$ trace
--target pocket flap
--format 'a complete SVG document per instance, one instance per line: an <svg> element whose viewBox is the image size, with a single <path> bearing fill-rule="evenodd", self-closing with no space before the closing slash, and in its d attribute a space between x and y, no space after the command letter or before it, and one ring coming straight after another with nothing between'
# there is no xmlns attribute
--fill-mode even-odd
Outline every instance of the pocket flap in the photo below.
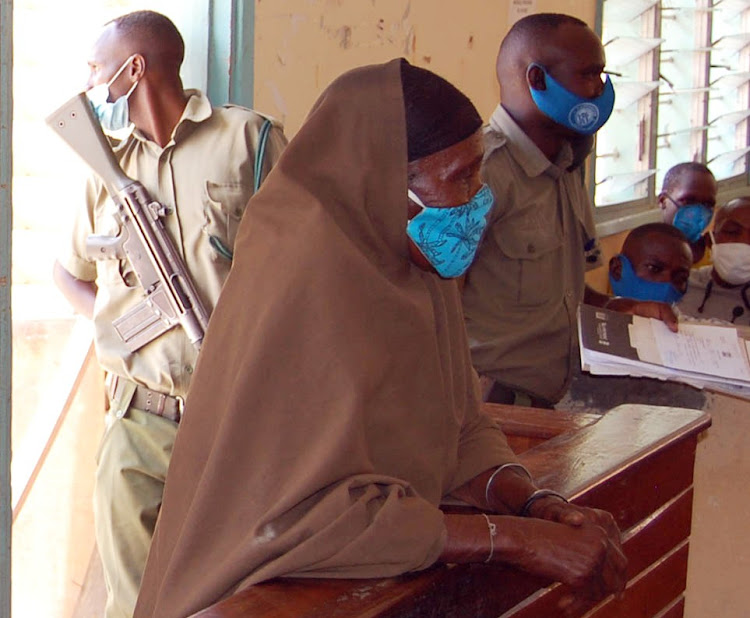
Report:
<svg viewBox="0 0 750 618"><path fill-rule="evenodd" d="M511 259L519 259L532 260L537 259L561 247L563 239L555 235L553 230L546 230L544 234L541 230L515 230L511 233L503 233L502 224L498 224L497 242L504 255Z"/></svg>
<svg viewBox="0 0 750 618"><path fill-rule="evenodd" d="M245 187L239 183L223 184L210 181L206 181L206 193L209 201L220 208L223 213L237 220L241 219L245 208L251 194L251 188Z"/></svg>

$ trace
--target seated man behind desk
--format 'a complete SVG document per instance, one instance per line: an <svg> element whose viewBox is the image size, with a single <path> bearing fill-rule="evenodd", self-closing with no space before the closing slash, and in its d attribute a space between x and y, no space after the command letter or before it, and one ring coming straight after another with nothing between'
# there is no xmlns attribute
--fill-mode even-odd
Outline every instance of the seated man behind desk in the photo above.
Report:
<svg viewBox="0 0 750 618"><path fill-rule="evenodd" d="M685 162L674 166L668 170L664 178L662 190L658 197L659 204L662 211L663 221L674 226L684 233L690 243L693 256L693 262L697 267L710 264L710 253L707 249L705 232L712 218L717 194L718 186L714 176L707 166L694 162Z"/></svg>
<svg viewBox="0 0 750 618"><path fill-rule="evenodd" d="M715 218L714 229L708 240L712 251L713 264L691 271L687 292L679 306L681 312L694 318L714 318L740 325L748 325L750 321L750 306L748 296L750 285L750 197L743 197L732 200L718 209Z"/></svg>
<svg viewBox="0 0 750 618"><path fill-rule="evenodd" d="M660 317L674 324L674 317L668 305L611 298L585 286L584 271L600 265L591 203L576 166L577 153L585 153L590 137L606 122L614 106L614 94L610 80L602 81L606 55L600 40L584 22L567 15L541 13L524 17L514 25L500 46L496 66L502 101L490 118L490 127L485 133L485 158L481 174L495 196L494 216L477 257L465 280L463 302L474 367L482 376L485 400L549 407L564 394L577 361L576 310L581 301L598 306L606 304L612 309Z"/></svg>
<svg viewBox="0 0 750 618"><path fill-rule="evenodd" d="M673 226L665 223L651 223L633 229L626 238L620 253L611 258L609 265L609 278L612 289L616 296L647 301L658 301L672 304L678 302L685 293L691 271L692 255L690 246L684 234ZM560 405L568 409L582 409L592 412L604 412L623 403L679 406L696 409L703 409L706 399L704 392L685 384L638 377L593 375L580 370L580 366L577 362L570 387Z"/></svg>
<svg viewBox="0 0 750 618"><path fill-rule="evenodd" d="M684 234L677 228L664 223L651 223L633 229L626 238L620 253L611 258L609 265L609 280L615 296L641 300L674 303L679 301L686 292L693 256L690 245Z"/></svg>

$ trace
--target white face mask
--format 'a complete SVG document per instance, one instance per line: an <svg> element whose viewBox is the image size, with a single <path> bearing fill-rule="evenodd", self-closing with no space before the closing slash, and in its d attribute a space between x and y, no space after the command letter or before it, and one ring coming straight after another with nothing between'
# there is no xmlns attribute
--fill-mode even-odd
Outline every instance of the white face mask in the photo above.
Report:
<svg viewBox="0 0 750 618"><path fill-rule="evenodd" d="M714 268L719 276L727 283L733 285L738 285L746 283L750 281L750 245L743 243L716 243L711 233L712 243L712 258Z"/></svg>
<svg viewBox="0 0 750 618"><path fill-rule="evenodd" d="M110 93L109 88L134 58L132 54L119 68L108 82L95 86L86 92L88 98L103 130L111 132L119 131L130 126L128 99L138 84L138 80L133 84L127 93L113 102L109 102Z"/></svg>

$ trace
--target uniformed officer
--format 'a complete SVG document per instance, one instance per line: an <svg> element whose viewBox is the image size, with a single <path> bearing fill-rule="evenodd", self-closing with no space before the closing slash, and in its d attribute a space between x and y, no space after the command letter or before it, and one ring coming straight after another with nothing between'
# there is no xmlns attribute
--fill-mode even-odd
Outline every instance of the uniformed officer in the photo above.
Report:
<svg viewBox="0 0 750 618"><path fill-rule="evenodd" d="M125 173L141 182L153 197L169 208L164 224L185 263L205 308L212 311L229 270L231 252L239 223L254 187L254 168L261 130L266 119L254 111L235 106L213 108L205 95L196 90L184 90L178 73L185 53L182 37L169 18L151 11L138 11L118 18L106 24L91 53L87 89L103 128L113 131L135 125L131 134L114 149ZM94 262L86 253L86 238L93 234L118 235L119 227L112 203L101 181L94 177L88 182L82 207L76 218L68 251L55 263L55 282L78 311L94 320L97 358L106 372L110 409L99 452L94 503L97 545L102 559L108 595L106 614L107 618L131 616L161 500L165 475L197 352L181 327L173 328L135 352L130 352L111 324L145 297L130 264L125 258ZM265 175L279 156L286 142L281 127L274 122L266 143L261 175Z"/></svg>

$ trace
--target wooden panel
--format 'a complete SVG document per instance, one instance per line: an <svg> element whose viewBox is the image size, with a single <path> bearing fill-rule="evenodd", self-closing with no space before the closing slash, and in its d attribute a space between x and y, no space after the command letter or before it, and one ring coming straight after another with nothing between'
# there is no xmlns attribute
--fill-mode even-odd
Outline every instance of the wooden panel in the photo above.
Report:
<svg viewBox="0 0 750 618"><path fill-rule="evenodd" d="M585 618L651 618L670 605L681 596L684 590L687 576L688 544L686 540L668 555L629 584L624 598L620 600L610 599L585 616Z"/></svg>
<svg viewBox="0 0 750 618"><path fill-rule="evenodd" d="M259 584L197 614L201 618L324 618L336 616L377 616L381 618L419 618L433 616L462 618L469 615L475 618L496 618L498 607L512 607L546 583L512 570L499 567L479 565L439 566L425 574L375 580L305 580L295 579Z"/></svg>
<svg viewBox="0 0 750 618"><path fill-rule="evenodd" d="M628 579L632 580L648 567L681 543L689 538L692 514L693 491L691 487L646 519L627 531L624 535L624 543L626 554L628 558Z"/></svg>
<svg viewBox="0 0 750 618"><path fill-rule="evenodd" d="M685 598L682 594L666 608L653 618L683 618L685 606Z"/></svg>
<svg viewBox="0 0 750 618"><path fill-rule="evenodd" d="M694 460L698 437L694 436L665 450L650 454L628 468L619 472L605 483L600 483L573 500L578 504L586 506L595 506L606 505L606 509L612 513L621 529L626 530L637 523L688 487L692 485Z"/></svg>

